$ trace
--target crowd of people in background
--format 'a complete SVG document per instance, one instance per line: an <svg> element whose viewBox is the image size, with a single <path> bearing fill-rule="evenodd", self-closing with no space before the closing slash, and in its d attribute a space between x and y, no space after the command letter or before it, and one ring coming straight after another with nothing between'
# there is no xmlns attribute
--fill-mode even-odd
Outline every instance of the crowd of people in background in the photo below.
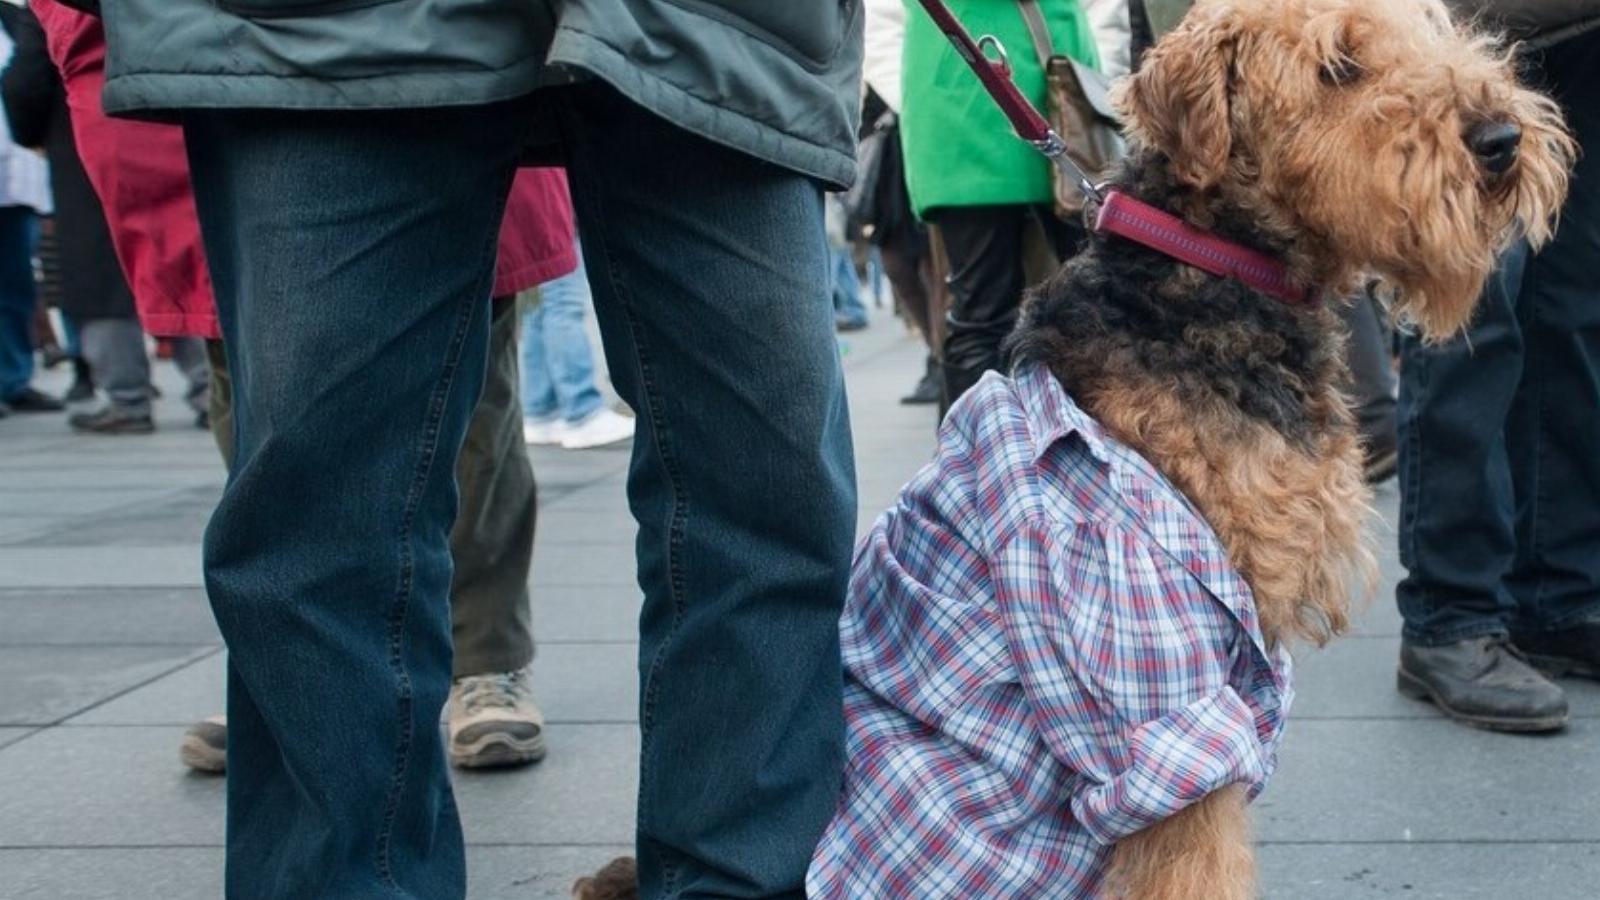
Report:
<svg viewBox="0 0 1600 900"><path fill-rule="evenodd" d="M1017 137L914 0L867 0L863 19L758 10L749 29L670 4L617 0L638 33L563 13L558 64L588 80L543 92L517 0L463 5L444 35L416 41L378 5L309 18L304 46L285 48L246 18L227 48L189 27L192 80L160 80L173 23L232 15L207 0L139 0L102 20L58 0L0 1L0 416L57 415L83 435L132 436L154 431L151 349L180 369L194 423L212 432L231 477L206 545L208 590L231 652L229 713L191 728L182 758L198 770L231 770L230 798L252 797L252 814L229 817L230 880L239 897L265 896L251 885L356 886L375 876L357 864L320 865L326 839L385 860L382 880L422 896L454 897L464 863L444 766L520 766L544 756L543 721L526 671L534 651L527 587L538 502L526 444L578 450L636 443L629 493L639 524L645 750L640 801L641 884L711 894L731 883L775 894L796 887L839 784L838 619L856 508L837 334L869 327L866 281L886 278L894 313L926 351L902 402L929 406L929 429L985 372L1007 368L1006 338L1028 291L1086 239L1083 221L1054 210L1049 164ZM1469 334L1431 347L1390 323L1380 289L1347 299L1349 386L1372 484L1398 479L1404 632L1399 688L1470 724L1509 730L1558 728L1568 714L1555 674L1600 671L1600 185L1600 181L1595 155L1582 157L1555 243L1536 256L1512 246ZM1115 78L1184 13L1183 0L1037 0L1050 50ZM1522 31L1524 64L1561 101L1580 143L1600 147L1600 34L1562 20ZM1042 108L1046 77L1020 3L948 0L968 28L1010 46L1011 77ZM388 85L367 95L336 83L370 63L323 52L380 24ZM393 489L392 509L353 511L339 497L348 482ZM34 368L65 364L77 375L64 398L37 389ZM352 725L325 709L334 683L348 707L379 711ZM108 113L197 110L179 125L110 117ZM330 747L358 750L368 765L328 771ZM444 706L445 741L410 740ZM783 636L793 667L763 663L774 635ZM117 44L120 81L106 81L106 37ZM732 716L748 726L725 741L705 741ZM315 634L303 647L261 640L263 634ZM416 461L436 454L455 468L443 476ZM316 110L371 109L336 122ZM855 86L863 30L865 84Z"/></svg>

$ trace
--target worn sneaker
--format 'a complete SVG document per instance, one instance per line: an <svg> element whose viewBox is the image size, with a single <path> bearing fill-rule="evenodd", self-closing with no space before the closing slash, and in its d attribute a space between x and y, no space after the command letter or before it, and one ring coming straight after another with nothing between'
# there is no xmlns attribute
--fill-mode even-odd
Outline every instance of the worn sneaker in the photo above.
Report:
<svg viewBox="0 0 1600 900"><path fill-rule="evenodd" d="M156 429L150 412L136 412L111 404L107 404L97 411L90 413L75 413L69 416L68 423L73 430L80 433L110 435L139 434L150 434Z"/></svg>
<svg viewBox="0 0 1600 900"><path fill-rule="evenodd" d="M516 766L535 762L543 758L546 752L543 733L544 717L534 702L527 669L511 672L459 678L453 683L447 707L447 728L450 760L457 766L467 769Z"/></svg>
<svg viewBox="0 0 1600 900"><path fill-rule="evenodd" d="M226 716L218 715L203 720L191 726L185 733L179 749L180 758L184 765L195 771L211 774L220 774L226 771L227 730Z"/></svg>
<svg viewBox="0 0 1600 900"><path fill-rule="evenodd" d="M560 443L564 449L573 450L594 448L629 440L634 436L636 422L634 418L622 415L606 407L602 407L583 420L568 425Z"/></svg>
<svg viewBox="0 0 1600 900"><path fill-rule="evenodd" d="M523 431L525 442L530 445L544 445L549 446L560 445L567 429L567 424L558 417L542 418L532 418L524 417L523 422Z"/></svg>

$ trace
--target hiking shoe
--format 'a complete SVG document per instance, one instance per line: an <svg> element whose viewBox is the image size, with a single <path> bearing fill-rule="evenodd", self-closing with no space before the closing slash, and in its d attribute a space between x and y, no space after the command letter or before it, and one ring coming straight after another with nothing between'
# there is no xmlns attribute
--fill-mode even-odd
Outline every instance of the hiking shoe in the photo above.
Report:
<svg viewBox="0 0 1600 900"><path fill-rule="evenodd" d="M1600 679L1600 616L1595 616L1556 630L1542 631L1513 630L1513 639L1517 647L1526 653L1530 662L1551 677L1560 677L1569 675Z"/></svg>
<svg viewBox="0 0 1600 900"><path fill-rule="evenodd" d="M605 407L601 407L583 420L566 425L559 444L565 449L574 450L594 448L629 440L634 436L636 420Z"/></svg>
<svg viewBox="0 0 1600 900"><path fill-rule="evenodd" d="M928 405L937 404L941 398L941 386L936 374L929 372L922 377L910 393L900 398L899 403L903 405Z"/></svg>
<svg viewBox="0 0 1600 900"><path fill-rule="evenodd" d="M528 671L524 669L513 672L461 677L453 683L447 706L447 729L449 754L452 764L467 769L517 766L535 762L543 758L546 752L543 733L544 717L533 701Z"/></svg>
<svg viewBox="0 0 1600 900"><path fill-rule="evenodd" d="M203 720L191 726L185 733L179 749L179 756L184 765L195 771L211 774L220 774L226 771L227 728L225 716L217 715Z"/></svg>
<svg viewBox="0 0 1600 900"><path fill-rule="evenodd" d="M155 429L152 416L148 411L138 413L113 404L109 404L94 412L90 413L76 413L69 416L68 423L73 430L80 433L110 435L139 434L151 434Z"/></svg>
<svg viewBox="0 0 1600 900"><path fill-rule="evenodd" d="M1551 731L1563 728L1568 719L1568 705L1562 689L1534 668L1507 637L1490 635L1429 648L1402 640L1396 688L1402 695L1431 702L1452 719L1474 726L1498 731L1519 732Z"/></svg>

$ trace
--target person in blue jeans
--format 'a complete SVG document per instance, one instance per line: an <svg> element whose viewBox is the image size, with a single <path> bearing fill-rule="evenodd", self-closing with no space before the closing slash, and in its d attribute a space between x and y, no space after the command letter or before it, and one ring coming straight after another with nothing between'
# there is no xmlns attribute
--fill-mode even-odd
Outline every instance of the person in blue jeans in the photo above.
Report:
<svg viewBox="0 0 1600 900"><path fill-rule="evenodd" d="M1455 720L1507 732L1559 729L1568 719L1567 699L1550 675L1600 676L1600 282L1595 275L1600 256L1600 29L1543 49L1537 62L1582 149L1554 240L1535 256L1520 244L1504 256L1467 334L1437 347L1407 337L1403 345L1399 416L1400 556L1407 573L1395 592L1404 623L1397 685L1403 694L1432 701Z"/></svg>
<svg viewBox="0 0 1600 900"><path fill-rule="evenodd" d="M521 392L525 443L537 445L558 445L566 449L584 449L617 443L634 437L635 421L608 408L595 382L595 369L585 325L585 313L591 298L587 273L580 258L578 270L538 286L538 302L525 311L521 329Z"/></svg>

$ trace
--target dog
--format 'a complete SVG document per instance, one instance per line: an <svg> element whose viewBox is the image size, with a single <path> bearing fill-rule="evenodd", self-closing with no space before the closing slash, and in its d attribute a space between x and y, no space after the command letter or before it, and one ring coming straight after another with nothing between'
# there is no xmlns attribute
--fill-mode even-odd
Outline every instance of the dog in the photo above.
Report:
<svg viewBox="0 0 1600 900"><path fill-rule="evenodd" d="M1083 250L1027 298L1011 342L1013 377L989 376L949 413L934 462L910 484L858 549L843 625L848 733L845 792L807 874L812 897L1114 897L1132 900L1242 900L1256 895L1247 802L1269 777L1290 693L1287 646L1324 643L1349 626L1351 597L1370 592L1376 572L1362 526L1369 509L1355 427L1343 395L1342 338L1328 302L1288 302L1112 234L1091 233ZM1452 19L1439 0L1201 0L1114 91L1130 147L1110 186L1231 242L1277 258L1293 283L1332 299L1381 281L1398 322L1436 341L1463 328L1500 251L1512 240L1550 238L1576 150L1554 102L1520 83L1510 51Z"/></svg>

